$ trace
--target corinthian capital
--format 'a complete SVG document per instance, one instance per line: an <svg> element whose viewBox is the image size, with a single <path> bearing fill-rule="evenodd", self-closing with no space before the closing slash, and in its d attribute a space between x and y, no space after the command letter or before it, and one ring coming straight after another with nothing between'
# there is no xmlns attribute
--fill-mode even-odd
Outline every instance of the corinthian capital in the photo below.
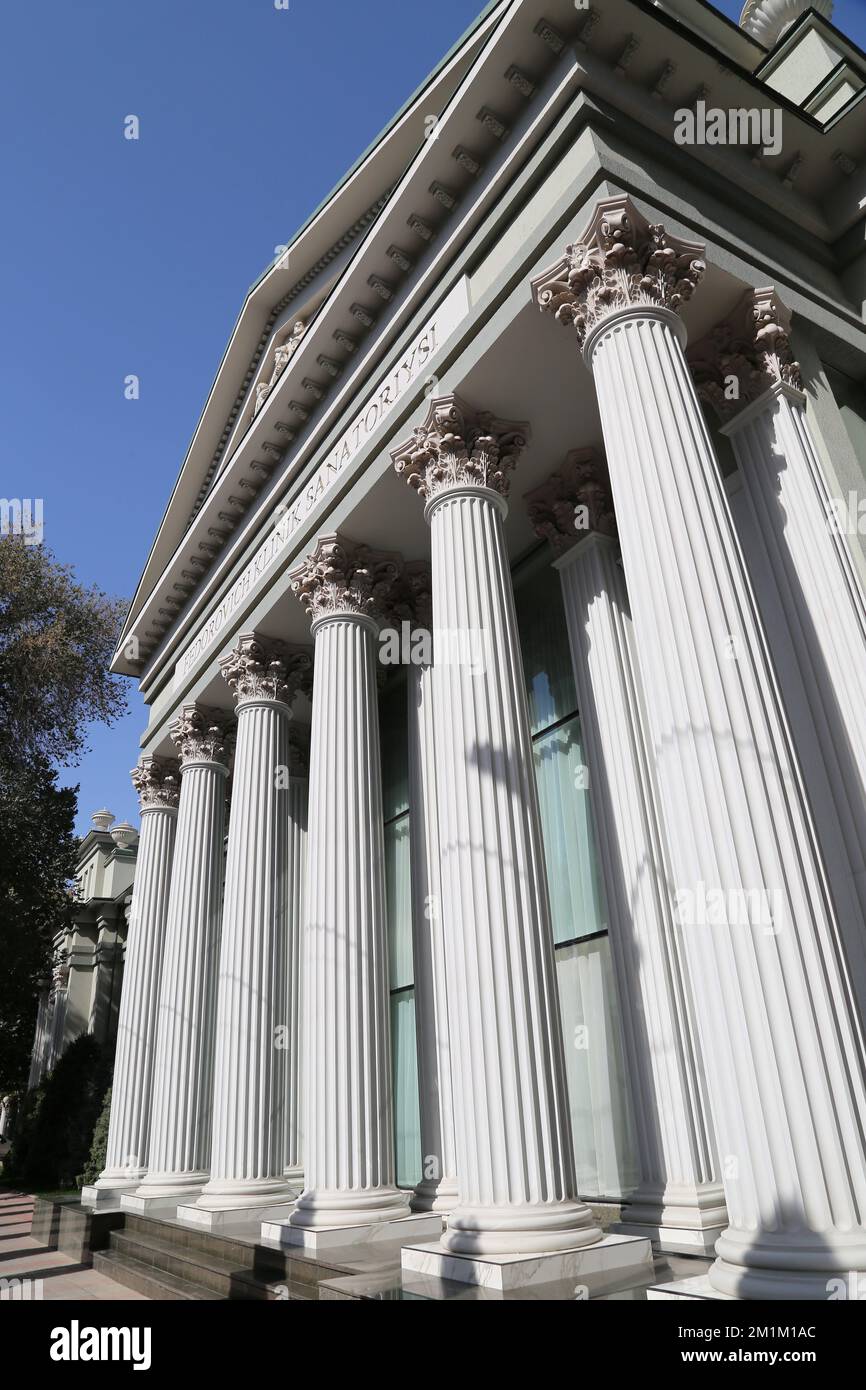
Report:
<svg viewBox="0 0 866 1390"><path fill-rule="evenodd" d="M141 757L137 766L130 775L139 799L141 812L152 809L176 809L179 801L180 772L177 760L147 755Z"/></svg>
<svg viewBox="0 0 866 1390"><path fill-rule="evenodd" d="M377 551L334 533L319 539L315 551L289 573L292 588L312 620L333 616L368 616L378 620L387 609L393 587L402 574L402 558L394 553Z"/></svg>
<svg viewBox="0 0 866 1390"><path fill-rule="evenodd" d="M559 322L574 329L579 347L583 347L592 329L617 312L640 306L662 308L677 312L692 295L705 271L704 246L670 235L661 224L650 224L625 195L600 201L581 240L565 248L564 256L531 282L533 298L542 312L551 312Z"/></svg>
<svg viewBox="0 0 866 1390"><path fill-rule="evenodd" d="M689 351L688 357L699 397L713 407L721 420L726 421L772 386L780 383L796 389L803 389L799 364L794 358L790 343L791 314L772 286L746 291L730 318L718 325Z"/></svg>
<svg viewBox="0 0 866 1390"><path fill-rule="evenodd" d="M456 488L472 486L489 488L506 497L510 486L510 475L516 465L529 437L530 429L527 423L501 420L486 412L476 412L456 395L432 399L425 422L414 429L412 437L390 454L396 469L425 501Z"/></svg>
<svg viewBox="0 0 866 1390"><path fill-rule="evenodd" d="M560 469L552 474L545 483L525 495L529 519L537 535L549 542L556 556L561 556L586 535L593 533L616 537L616 524L606 472L602 463L592 449L569 452Z"/></svg>
<svg viewBox="0 0 866 1390"><path fill-rule="evenodd" d="M234 650L220 661L220 670L239 704L253 700L270 700L291 705L298 692L310 694L312 687L312 651L307 648L293 648L281 642L257 637L255 633L240 634Z"/></svg>
<svg viewBox="0 0 866 1390"><path fill-rule="evenodd" d="M180 753L181 768L189 762L210 761L228 768L230 753L230 720L223 711L194 704L185 706L170 727L169 732Z"/></svg>

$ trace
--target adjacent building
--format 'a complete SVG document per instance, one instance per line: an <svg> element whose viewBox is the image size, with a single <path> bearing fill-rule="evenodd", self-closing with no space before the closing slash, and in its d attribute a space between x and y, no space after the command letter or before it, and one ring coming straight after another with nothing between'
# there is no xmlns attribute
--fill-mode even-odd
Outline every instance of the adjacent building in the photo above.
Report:
<svg viewBox="0 0 866 1390"><path fill-rule="evenodd" d="M55 935L51 979L45 981L40 992L28 1090L37 1085L52 1069L69 1044L85 1032L109 1049L115 1046L129 915L136 865L138 832L128 823L115 824L112 812L103 809L92 816L92 825L80 843L73 888L74 902L71 925Z"/></svg>

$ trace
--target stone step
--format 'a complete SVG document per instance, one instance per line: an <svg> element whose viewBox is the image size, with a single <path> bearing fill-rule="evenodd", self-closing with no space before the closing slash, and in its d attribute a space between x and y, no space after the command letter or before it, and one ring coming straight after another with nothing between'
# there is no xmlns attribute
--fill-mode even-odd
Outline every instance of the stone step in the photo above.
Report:
<svg viewBox="0 0 866 1390"><path fill-rule="evenodd" d="M139 1231L124 1230L112 1233L112 1249L156 1270L167 1272L202 1289L206 1297L221 1299L268 1299L268 1282L256 1276L248 1264L240 1264L234 1259L232 1249L224 1252L227 1257L180 1244L175 1241Z"/></svg>
<svg viewBox="0 0 866 1390"><path fill-rule="evenodd" d="M115 1249L103 1252L95 1252L93 1258L93 1269L116 1282L155 1301L206 1300L211 1296L205 1288L165 1271L158 1271L153 1267Z"/></svg>
<svg viewBox="0 0 866 1390"><path fill-rule="evenodd" d="M126 1212L124 1228L126 1234L137 1234L183 1250L196 1251L230 1261L238 1268L252 1269L255 1263L256 1247L254 1243L219 1234L213 1234L179 1222L156 1217L149 1217Z"/></svg>

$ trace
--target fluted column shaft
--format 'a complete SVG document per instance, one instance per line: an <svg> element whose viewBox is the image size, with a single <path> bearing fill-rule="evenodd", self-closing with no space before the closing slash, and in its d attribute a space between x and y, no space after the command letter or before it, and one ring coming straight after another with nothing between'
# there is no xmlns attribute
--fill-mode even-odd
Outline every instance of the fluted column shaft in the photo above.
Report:
<svg viewBox="0 0 866 1390"><path fill-rule="evenodd" d="M121 995L105 1168L97 1182L99 1189L130 1185L142 1180L148 1165L149 1141L153 1108L160 1103L152 1091L157 1011L177 819L177 806L165 805L142 809L140 837L127 940L123 987Z"/></svg>
<svg viewBox="0 0 866 1390"><path fill-rule="evenodd" d="M727 1224L723 1190L717 1174L707 1100L699 1060L693 1007L668 879L652 769L644 737L640 689L627 596L614 538L594 532L569 549L556 563L560 575L583 734L590 771L589 785L610 919L610 937L618 988L623 998L623 1028L643 1180L622 1214L626 1223L658 1227L659 1244L682 1248L683 1232L696 1236Z"/></svg>
<svg viewBox="0 0 866 1390"><path fill-rule="evenodd" d="M202 1186L207 1178L210 1153L216 995L224 841L227 766L201 749L198 754L182 758L181 788L157 1022L157 1040L153 1081L153 1112L147 1177L137 1195L156 1197L184 1197Z"/></svg>
<svg viewBox="0 0 866 1390"><path fill-rule="evenodd" d="M730 1225L719 1241L710 1280L722 1292L770 1298L821 1297L835 1272L866 1269L863 1047L852 1009L851 991L802 781L717 464L683 353L684 329L669 309L637 306L605 316L592 330L584 347L596 384L645 696L648 730L696 1003L722 1163ZM700 907L709 889L722 920L712 926ZM772 915L754 911L755 894Z"/></svg>
<svg viewBox="0 0 866 1390"><path fill-rule="evenodd" d="M380 754L376 688L375 621L359 613L337 612L314 621L315 656L310 767L310 816L304 968L303 1066L305 1188L290 1219L291 1226L316 1227L362 1224L407 1216L407 1199L395 1188L388 994L388 970Z"/></svg>
<svg viewBox="0 0 866 1390"><path fill-rule="evenodd" d="M278 1031L287 1024L289 970L287 933L288 865L288 768L290 708L280 700L239 698L231 816L229 826L219 975L211 1175L198 1204L204 1207L261 1205L266 1201L291 1201L292 1192L285 1180L286 1052Z"/></svg>
<svg viewBox="0 0 866 1390"><path fill-rule="evenodd" d="M483 634L484 670L435 658L433 671L444 926L455 1087L455 1121L460 1200L442 1240L448 1249L477 1254L555 1250L580 1246L601 1238L587 1207L577 1201L551 925L524 681L509 568L503 533L504 498L486 487L469 486L440 492L426 506L432 534L434 654L453 632Z"/></svg>
<svg viewBox="0 0 866 1390"><path fill-rule="evenodd" d="M866 994L866 668L866 601L832 502L806 416L803 392L779 381L726 425L740 469L764 559L768 564L782 608L832 797L834 815L834 853L828 852L828 867L842 921L850 923L848 952L857 977L862 1010ZM826 844L830 827L823 819L818 828ZM768 634L772 651L779 633L771 629Z"/></svg>
<svg viewBox="0 0 866 1390"><path fill-rule="evenodd" d="M303 1188L304 1177L303 1156L301 1047L303 1007L302 951L305 915L307 871L308 776L299 772L290 778L288 792L287 856L287 966L288 988L285 1046L286 1055L285 1104L285 1176L293 1187Z"/></svg>
<svg viewBox="0 0 866 1390"><path fill-rule="evenodd" d="M422 1178L416 1186L412 1202L413 1210L449 1212L457 1203L457 1179L451 1049L446 976L435 766L436 748L433 711L432 668L427 664L409 665L408 694L410 838L415 1018L419 1084Z"/></svg>

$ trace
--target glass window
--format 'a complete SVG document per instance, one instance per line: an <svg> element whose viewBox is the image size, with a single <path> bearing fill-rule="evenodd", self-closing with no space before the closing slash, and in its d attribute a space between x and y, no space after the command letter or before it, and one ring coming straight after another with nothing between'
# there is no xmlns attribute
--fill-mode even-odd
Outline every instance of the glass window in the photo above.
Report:
<svg viewBox="0 0 866 1390"><path fill-rule="evenodd" d="M607 913L598 862L582 736L560 580L546 546L518 568L513 578L529 705L545 859L550 898L579 1194L587 1198L622 1198L635 1188L638 1179L633 1124L624 1069L619 1004L610 962Z"/></svg>
<svg viewBox="0 0 866 1390"><path fill-rule="evenodd" d="M578 1188L582 1197L625 1199L637 1186L639 1177L634 1132L627 1092L617 1000L607 937L602 936L557 949L556 959Z"/></svg>
<svg viewBox="0 0 866 1390"><path fill-rule="evenodd" d="M396 1157L396 1180L399 1187L412 1188L421 1180L422 1172L420 1129L419 1090L416 1046L414 989L410 988L391 994L391 1025L394 1125Z"/></svg>
<svg viewBox="0 0 866 1390"><path fill-rule="evenodd" d="M383 817L386 824L409 809L408 777L408 716L406 678L405 671L400 671L381 695L379 701L383 804Z"/></svg>
<svg viewBox="0 0 866 1390"><path fill-rule="evenodd" d="M545 553L532 559L515 577L515 596L519 633L530 711L530 722L533 735L576 712L577 700L558 574L551 566L549 555Z"/></svg>
<svg viewBox="0 0 866 1390"><path fill-rule="evenodd" d="M579 718L575 715L565 723L538 736L534 743L536 773L555 942L558 944L607 929L606 913L598 869L589 799L588 785Z"/></svg>
<svg viewBox="0 0 866 1390"><path fill-rule="evenodd" d="M410 823L408 793L408 722L406 673L400 671L382 694L379 702L383 788L385 868L388 933L393 1109L397 1182L401 1187L413 1188L422 1176L418 1071L416 1050L410 861Z"/></svg>
<svg viewBox="0 0 866 1390"><path fill-rule="evenodd" d="M385 853L386 887L388 911L390 987L392 991L414 983L412 947L409 818L407 814L385 825Z"/></svg>

